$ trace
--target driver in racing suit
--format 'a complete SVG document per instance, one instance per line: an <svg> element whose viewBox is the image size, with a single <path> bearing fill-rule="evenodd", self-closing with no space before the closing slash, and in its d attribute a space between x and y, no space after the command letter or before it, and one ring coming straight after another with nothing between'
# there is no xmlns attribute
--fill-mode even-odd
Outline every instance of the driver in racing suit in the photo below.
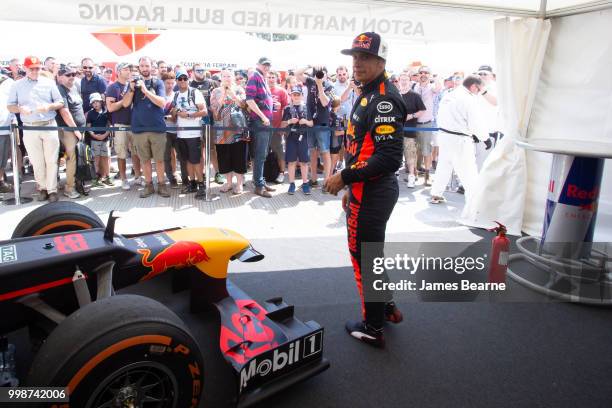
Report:
<svg viewBox="0 0 612 408"><path fill-rule="evenodd" d="M385 320L398 323L402 320L402 315L393 302L391 292L386 290L375 290L373 285L375 280L389 281L385 272L373 273L373 257L383 257L386 224L398 199L399 189L395 173L401 165L403 154L403 129L407 111L400 95L395 87L388 81L385 70L387 46L378 33L366 32L356 37L351 48L341 52L353 57L354 79L362 83L362 93L353 106L347 127L346 150L346 169L330 178L325 187L330 193L335 194L346 185L348 189L343 198L342 203L347 219L348 244L356 282L361 297L363 321L347 321L346 328L351 336L377 347L384 347L383 326ZM367 250L363 250L361 243L371 243Z"/></svg>

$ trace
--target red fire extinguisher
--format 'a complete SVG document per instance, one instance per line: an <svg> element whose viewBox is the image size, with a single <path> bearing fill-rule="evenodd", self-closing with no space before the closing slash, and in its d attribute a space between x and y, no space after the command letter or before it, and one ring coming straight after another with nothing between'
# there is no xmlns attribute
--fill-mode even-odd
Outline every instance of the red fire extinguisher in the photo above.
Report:
<svg viewBox="0 0 612 408"><path fill-rule="evenodd" d="M488 276L488 283L505 283L506 279L506 273L508 264L509 250L509 241L506 235L507 230L505 226L495 220L495 222L499 226L488 230L490 231L494 231L498 234L492 239L492 247L490 257Z"/></svg>

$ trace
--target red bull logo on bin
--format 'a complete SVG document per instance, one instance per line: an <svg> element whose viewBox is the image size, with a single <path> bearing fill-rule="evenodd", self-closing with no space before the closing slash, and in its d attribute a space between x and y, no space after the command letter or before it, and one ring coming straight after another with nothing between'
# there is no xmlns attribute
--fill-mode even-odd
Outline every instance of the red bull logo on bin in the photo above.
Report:
<svg viewBox="0 0 612 408"><path fill-rule="evenodd" d="M146 280L156 276L171 268L178 269L195 265L201 262L209 261L210 259L205 250L201 245L195 242L187 241L179 241L168 246L150 260L151 253L151 249L138 249L138 252L143 255L142 261L142 265L152 270L140 280Z"/></svg>
<svg viewBox="0 0 612 408"><path fill-rule="evenodd" d="M565 192L565 196L566 200L559 200L562 202L572 205L576 206L583 210L594 211L594 203L598 200L599 194L599 188L595 187L589 190L583 189L579 186L575 184L568 183Z"/></svg>

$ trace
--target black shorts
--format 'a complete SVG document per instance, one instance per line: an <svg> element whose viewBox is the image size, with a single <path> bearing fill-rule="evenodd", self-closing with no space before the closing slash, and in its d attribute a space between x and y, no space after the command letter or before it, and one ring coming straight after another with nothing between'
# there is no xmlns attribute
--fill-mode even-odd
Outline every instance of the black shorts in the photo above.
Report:
<svg viewBox="0 0 612 408"><path fill-rule="evenodd" d="M195 165L200 163L202 158L201 147L201 138L197 137L192 138L177 138L176 147L182 160L186 160L190 163Z"/></svg>
<svg viewBox="0 0 612 408"><path fill-rule="evenodd" d="M233 172L240 174L245 174L247 171L247 143L244 141L240 141L229 144L217 144L216 148L219 171L222 174Z"/></svg>
<svg viewBox="0 0 612 408"><path fill-rule="evenodd" d="M287 136L285 144L286 149L285 154L285 161L289 163L293 162L308 163L310 159L309 154L307 138L307 134L300 135L292 133Z"/></svg>
<svg viewBox="0 0 612 408"><path fill-rule="evenodd" d="M336 135L333 131L330 136L330 153L333 154L338 154L340 151L342 146L342 142L343 136L341 135Z"/></svg>

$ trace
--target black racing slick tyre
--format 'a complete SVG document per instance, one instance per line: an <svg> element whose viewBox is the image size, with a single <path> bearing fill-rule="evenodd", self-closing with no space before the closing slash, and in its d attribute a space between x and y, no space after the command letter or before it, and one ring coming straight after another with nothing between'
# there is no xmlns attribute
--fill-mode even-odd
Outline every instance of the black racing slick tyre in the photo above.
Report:
<svg viewBox="0 0 612 408"><path fill-rule="evenodd" d="M105 226L98 216L89 208L73 202L67 201L56 201L58 202L49 203L37 208L25 216L17 226L14 231L11 238L17 238L72 231L96 228L104 228Z"/></svg>
<svg viewBox="0 0 612 408"><path fill-rule="evenodd" d="M183 322L170 310L155 300L137 295L118 295L92 303L76 311L59 324L34 358L27 381L28 386L45 386L68 387L70 407L89 408L116 407L197 408L200 401L204 370L202 358L198 345Z"/></svg>

